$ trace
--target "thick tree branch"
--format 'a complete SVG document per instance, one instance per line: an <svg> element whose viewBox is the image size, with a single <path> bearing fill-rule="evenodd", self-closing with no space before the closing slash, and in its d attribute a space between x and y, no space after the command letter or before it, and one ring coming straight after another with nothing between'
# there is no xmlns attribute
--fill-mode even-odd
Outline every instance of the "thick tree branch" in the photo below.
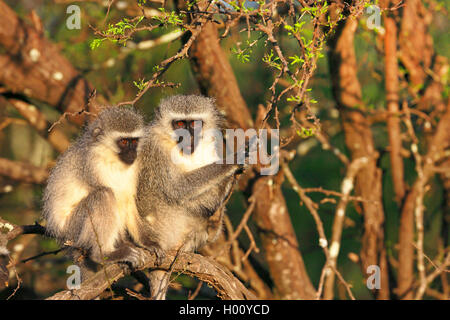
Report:
<svg viewBox="0 0 450 320"><path fill-rule="evenodd" d="M48 172L46 168L37 167L31 164L23 162L8 160L10 159L0 158L0 175L8 177L14 180L30 183L40 184L46 181L48 176Z"/></svg>
<svg viewBox="0 0 450 320"><path fill-rule="evenodd" d="M364 215L364 234L362 243L361 258L364 275L369 265L379 265L382 271L381 280L381 288L378 292L378 298L389 299L389 292L388 273L384 247L384 235L383 231L384 213L381 205L382 201L381 170L377 167L376 158L376 151L370 126L364 115L364 109L360 84L357 76L356 57L354 47L354 37L358 22L355 18L339 22L336 32L329 38L329 65L332 82L333 94L340 112L346 145L351 155L351 160L367 156L369 163L356 175L356 193L364 199L371 200L363 203Z"/></svg>
<svg viewBox="0 0 450 320"><path fill-rule="evenodd" d="M297 239L292 225L287 206L281 191L281 185L282 173L277 177L262 177L257 180L253 187L253 195L256 204L255 211L253 216L258 227L271 275L275 285L277 293L280 299L316 299L316 292L307 273L301 253L299 249Z"/></svg>
<svg viewBox="0 0 450 320"><path fill-rule="evenodd" d="M169 252L160 265L155 265L155 256L149 253L146 258L146 261L138 270L155 268L169 271L178 272L197 277L200 280L212 286L217 292L218 296L222 299L230 299L237 300L250 299L252 300L257 298L250 291L223 266L211 259L198 254L190 253L183 253ZM76 290L65 290L54 295L47 299L54 300L94 299L107 289L111 284L126 275L128 270L125 265L117 264L108 264L90 278L84 281L80 289ZM12 224L5 220L0 218L0 231L6 229L8 232L0 232L0 247L6 248L7 242L23 234L45 234L45 228L38 224L21 226Z"/></svg>
<svg viewBox="0 0 450 320"><path fill-rule="evenodd" d="M190 253L182 253L177 255L173 252L167 255L159 266L155 266L155 256L149 254L145 263L139 270L156 268L168 271L178 272L197 277L200 280L210 285L217 291L217 295L222 299L230 300L252 300L257 298L243 286L241 282L237 279L224 267L217 262L211 259L198 254ZM81 288L76 290L66 290L58 293L48 298L50 300L79 300L93 299L98 296L110 286L110 284L120 279L127 273L122 265L116 264L110 264L82 283ZM174 261L176 255L176 260Z"/></svg>
<svg viewBox="0 0 450 320"><path fill-rule="evenodd" d="M399 110L399 100L398 93L399 83L398 78L399 78L397 58L397 29L395 19L390 15L385 18L385 28L386 32L384 37L385 61L385 84L387 109L390 115L387 120L387 126L389 138L391 170L392 179L397 202L400 203L404 197L405 189L404 183L403 160L401 154L402 142L400 124L400 119L396 115ZM385 1L388 5L390 1Z"/></svg>
<svg viewBox="0 0 450 320"><path fill-rule="evenodd" d="M87 108L90 113L97 113L104 102L100 95L89 101L92 90L91 86L83 77L61 53L57 46L44 38L40 32L20 19L15 12L0 0L0 19L2 23L0 27L0 44L4 50L5 54L0 55L0 83L8 90L15 94L20 94L46 103L56 108L62 112L74 113ZM83 123L84 116L68 118L79 124Z"/></svg>
<svg viewBox="0 0 450 320"><path fill-rule="evenodd" d="M68 147L70 143L69 140L61 129L57 127L53 128L49 133L48 129L52 126L46 119L45 115L40 111L33 105L21 100L12 98L8 100L19 112L28 122L31 126L35 128L39 135L48 140L48 141L55 149L61 153L65 151Z"/></svg>

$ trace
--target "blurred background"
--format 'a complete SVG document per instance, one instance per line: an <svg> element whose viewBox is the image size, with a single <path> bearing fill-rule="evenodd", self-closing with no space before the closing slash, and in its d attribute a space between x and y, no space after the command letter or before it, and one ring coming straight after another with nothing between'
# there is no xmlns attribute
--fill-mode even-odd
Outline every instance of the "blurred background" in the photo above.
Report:
<svg viewBox="0 0 450 320"><path fill-rule="evenodd" d="M104 40L94 51L90 45L97 36L94 29L105 30L107 23L114 23L126 17L136 17L141 13L136 1L114 1L110 7L108 1L69 1L9 0L4 2L28 25L33 25L32 12L40 18L43 36L56 45L60 52L72 65L110 105L133 99L140 89L133 83L150 78L161 61L175 54L182 45L181 37L148 49L141 49L136 45L148 39L156 39L178 28L169 26L134 33L125 45ZM386 121L376 121L375 114L386 109L385 62L382 36L384 31L383 27L373 30L366 25L370 15L365 12L359 18L354 40L357 72L366 114L375 116L371 126L374 144L379 156L376 162L382 173L382 204L384 211L384 244L389 265L392 289L396 286L401 205L396 201L394 187L392 183L389 142ZM50 169L60 152L29 121L9 99L22 98L26 93L12 92L1 75L0 83L0 158L27 163L40 168ZM274 79L274 71L262 61L268 50L265 40L258 41L251 48L248 61L243 61L236 53L241 45L261 38L261 33L253 32L249 39L246 32L239 32L246 23L241 21L220 44L233 70L241 93L253 117L257 115L258 105L266 105L272 94L269 89ZM18 264L10 272L9 285L0 290L0 299L7 299L17 287L16 271L22 282L12 299L41 299L65 288L66 268L72 263L61 253L47 255ZM315 135L302 137L293 148L298 153L288 165L302 188L320 188L339 191L346 172L346 165L330 150L325 150ZM357 299L374 299L374 295L366 286L366 275L362 272L360 257L364 228L363 206L361 202L351 200L347 205L337 266L345 280L351 284L353 293ZM326 133L329 143L351 158L346 142L341 118L333 92L328 58L326 54L317 61L317 67L308 85L310 96L319 103L311 105L311 111L320 121L322 132ZM313 286L317 288L325 261L314 219L302 203L292 185L285 181L281 187L306 269ZM18 225L41 223L40 214L45 179L39 183L18 180L6 175L0 175L0 218ZM436 175L429 180L428 189L424 197L424 252L434 260L444 256L449 244L448 226L450 222L450 214L446 205L446 192L443 181ZM202 93L188 59L182 59L172 64L162 77L163 81L179 83L177 88L152 88L137 101L135 106L151 120L153 110L163 97L179 93ZM449 18L450 2L429 0L422 3L426 16L429 35L434 49L433 57L440 56L449 58ZM22 235L8 244L12 259L20 261L41 253L58 250L59 246L54 240L38 235ZM257 227L252 219L248 223L260 251L251 253L249 258L260 277L270 288L274 287ZM320 204L319 212L327 238L331 236L337 201L323 201L324 195L320 193L308 193L312 200ZM227 206L227 213L233 226L237 226L247 206L245 193L237 189ZM169 299L183 299L197 287L197 280L180 274L169 292ZM45 117L49 124L59 120L63 110L28 95L26 102L36 107ZM403 157L405 186L408 191L417 177L414 158L410 153ZM81 9L81 29L69 30L66 26L68 4L77 4ZM282 98L277 104L282 129L289 127L293 103ZM413 113L414 128L424 150L428 126L422 118ZM78 135L80 127L64 119L56 127L71 141ZM292 54L298 50L295 39L280 31L277 38L284 51ZM429 285L433 291L448 293L448 272ZM447 102L449 90L447 81L449 73L448 66L442 77L442 100ZM216 299L214 291L203 285L197 298ZM344 286L336 282L335 298L347 299ZM138 285L134 279L128 277L120 281L117 286L123 288ZM240 246L246 250L251 242L243 232L239 238ZM305 37L314 32L310 24L303 26ZM143 7L157 9L161 4L148 2ZM398 72L409 77L407 68L400 64ZM165 3L165 8L175 10L175 4ZM4 55L9 53L0 47L0 54ZM436 298L429 294L424 297L430 299ZM431 133L437 124L432 122ZM429 115L432 109L422 111ZM410 148L404 141L404 149ZM408 130L402 127L403 135Z"/></svg>

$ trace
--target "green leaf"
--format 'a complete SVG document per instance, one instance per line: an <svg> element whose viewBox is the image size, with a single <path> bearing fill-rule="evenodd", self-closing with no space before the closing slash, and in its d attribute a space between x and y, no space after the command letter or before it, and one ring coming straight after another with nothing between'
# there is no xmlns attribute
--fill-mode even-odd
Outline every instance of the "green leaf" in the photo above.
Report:
<svg viewBox="0 0 450 320"><path fill-rule="evenodd" d="M92 40L91 44L90 42L90 46L91 50L94 50L99 47L104 40L106 40L106 38L100 39L97 38L97 39Z"/></svg>
<svg viewBox="0 0 450 320"><path fill-rule="evenodd" d="M292 65L298 64L302 64L304 63L304 59L301 58L296 55L290 57L287 57L293 61L289 64Z"/></svg>
<svg viewBox="0 0 450 320"><path fill-rule="evenodd" d="M147 86L148 82L149 81L145 81L144 77L143 79L139 79L138 83L137 81L133 81L133 84L140 90L138 91L142 91Z"/></svg>

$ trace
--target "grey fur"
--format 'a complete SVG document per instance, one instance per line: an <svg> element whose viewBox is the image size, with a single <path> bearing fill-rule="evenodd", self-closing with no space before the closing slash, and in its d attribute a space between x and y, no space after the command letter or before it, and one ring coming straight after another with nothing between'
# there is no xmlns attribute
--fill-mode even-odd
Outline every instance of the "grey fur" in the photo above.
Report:
<svg viewBox="0 0 450 320"><path fill-rule="evenodd" d="M133 111L122 108L110 108L101 113L95 121L89 125L81 136L59 159L49 178L45 192L43 214L47 222L47 231L62 242L70 240L73 246L88 250L90 259L78 263L88 270L92 270L93 262L104 262L104 256L108 257L107 262L125 261L135 265L142 263L141 247L151 250L160 258L164 255L163 250L195 251L209 241L215 240L221 231L225 200L231 192L235 179L235 173L241 169L240 165L217 164L211 163L190 171L185 171L171 161L169 152L162 142L173 138L171 120L190 119L197 120L200 114L204 129L223 129L224 119L214 104L214 99L197 96L179 96L164 99L155 112L154 120L145 128L141 116ZM135 190L137 214L136 221L137 228L129 231L122 221L117 220L114 212L117 202L116 186L103 183L97 166L103 155L97 151L103 148L118 153L117 147L112 142L112 133L122 132L129 133L144 127L144 134L139 143L136 163L138 172ZM61 214L57 209L60 202L75 192L73 185L82 185L87 191L69 211L69 216L63 228L60 224ZM169 279L167 273L156 270L151 273L153 298L164 299ZM117 239L113 250L105 252L101 250L102 246L116 235ZM78 261L80 257L79 251L73 251L73 258ZM121 184L125 185L132 182L123 180Z"/></svg>
<svg viewBox="0 0 450 320"><path fill-rule="evenodd" d="M160 254L159 249L146 228L145 222L138 216L137 211L131 212L120 212L116 215L118 197L128 193L127 184L134 181L118 181L121 185L112 185L101 170L96 166L104 157L113 166L123 167L126 172L137 171L134 175L136 181L138 167L135 161L131 166L121 163L117 155L119 150L114 140L118 137L128 138L132 133L144 129L143 117L135 111L124 107L111 107L103 111L98 115L97 119L87 126L81 136L59 158L49 177L43 199L43 216L47 221L46 229L49 234L57 239L62 243L70 241L73 247L82 249L87 252L89 257L83 267L92 266L92 262L99 263L121 261L131 263L134 267L142 262L144 257L143 252L136 244ZM135 214L139 233L134 235L117 216L126 214ZM130 187L130 203L134 204L135 182ZM107 249L110 239L115 239L114 248ZM72 256L78 260L80 253L72 250ZM140 149L138 146L137 154L139 158ZM68 211L61 212L62 208ZM65 224L61 223L64 218Z"/></svg>
<svg viewBox="0 0 450 320"><path fill-rule="evenodd" d="M160 142L170 138L173 130L171 124L172 120L180 120L179 114L185 115L180 119L191 119L195 118L194 114L203 114L202 119L193 119L203 120L203 129L222 128L224 120L215 105L213 99L192 95L178 95L163 100L155 112L155 117L148 127L142 144L141 161L141 167L138 180L137 195L137 207L140 215L148 221L151 233L156 235L163 250L170 250L193 251L203 246L206 242L215 240L221 230L222 222L224 201L230 193L235 180L235 172L240 169L240 165L218 164L214 163L189 171L184 171L176 164L172 162L169 150ZM169 282L161 276L161 270L151 273L152 288L163 287L159 284ZM165 290L157 290L152 293L156 299L165 299ZM209 218L218 211L219 219L213 219Z"/></svg>
<svg viewBox="0 0 450 320"><path fill-rule="evenodd" d="M185 114L188 120L190 119L190 115L202 113L208 114L208 120L204 129L216 128L221 129L223 128L225 120L215 105L215 99L197 95L176 95L163 99L158 107L155 111L155 116L152 124L158 124L171 130L169 123L173 118L173 114Z"/></svg>

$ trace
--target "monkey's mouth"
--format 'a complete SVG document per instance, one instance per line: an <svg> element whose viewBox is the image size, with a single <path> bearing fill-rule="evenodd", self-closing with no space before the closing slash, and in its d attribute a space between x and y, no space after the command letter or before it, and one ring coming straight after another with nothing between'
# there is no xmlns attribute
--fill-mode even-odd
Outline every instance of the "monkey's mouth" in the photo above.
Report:
<svg viewBox="0 0 450 320"><path fill-rule="evenodd" d="M125 164L130 165L134 162L137 156L136 150L128 150L124 152L120 152L119 155L120 158Z"/></svg>

